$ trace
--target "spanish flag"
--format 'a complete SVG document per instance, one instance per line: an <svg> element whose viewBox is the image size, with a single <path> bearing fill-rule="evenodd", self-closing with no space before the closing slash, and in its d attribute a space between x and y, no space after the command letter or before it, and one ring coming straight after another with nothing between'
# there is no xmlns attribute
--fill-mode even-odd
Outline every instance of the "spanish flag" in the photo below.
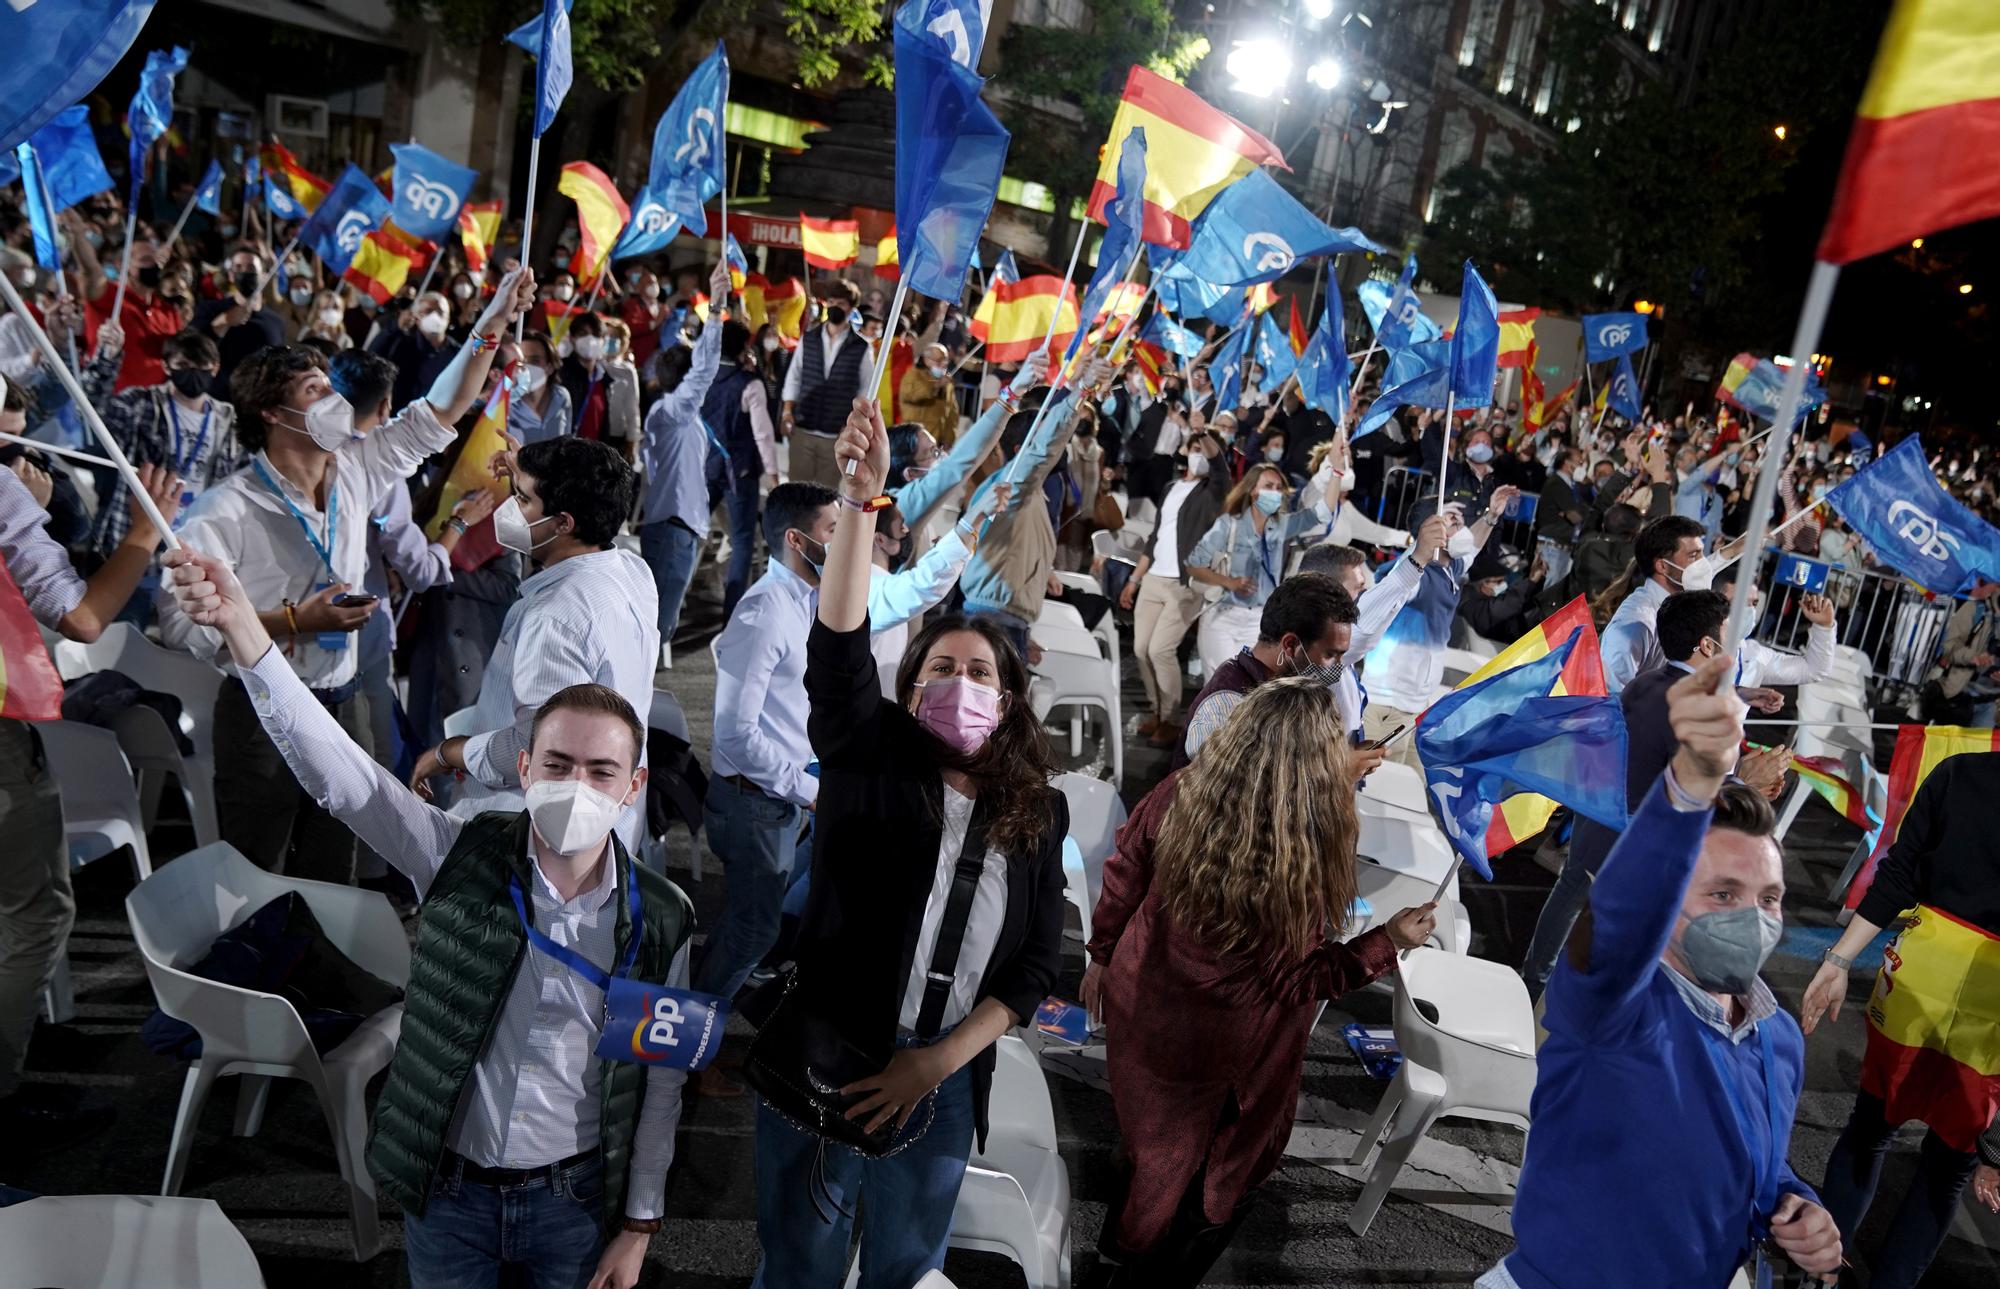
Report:
<svg viewBox="0 0 2000 1289"><path fill-rule="evenodd" d="M743 309L745 321L753 332L765 325L768 316L766 298L766 291L769 285L768 280L760 273L746 273L737 288Z"/></svg>
<svg viewBox="0 0 2000 1289"><path fill-rule="evenodd" d="M1131 67L1101 157L1088 208L1089 216L1103 224L1107 205L1116 195L1118 146L1134 128L1143 128L1147 145L1143 240L1184 250L1191 244L1191 223L1223 189L1263 162L1289 169L1276 145L1210 105L1190 90L1136 64Z"/></svg>
<svg viewBox="0 0 2000 1289"><path fill-rule="evenodd" d="M630 208L607 175L588 161L573 161L562 166L557 186L558 192L576 201L580 234L577 254L572 266L581 286L587 287L594 283L605 267L611 250L630 217Z"/></svg>
<svg viewBox="0 0 2000 1289"><path fill-rule="evenodd" d="M1970 1154L2000 1108L2000 938L1933 906L1919 905L1884 952L1884 961L1867 1008L1868 1035L1860 1081L1861 1090L1882 1100L1890 1123L1921 1119L1949 1149Z"/></svg>
<svg viewBox="0 0 2000 1289"><path fill-rule="evenodd" d="M1055 324L1054 346L1064 347L1077 331L1079 306L1075 286L1051 275L1038 275L1011 282L995 281L973 316L971 331L974 337L986 343L985 358L996 363L1018 362L1041 348L1053 320Z"/></svg>
<svg viewBox="0 0 2000 1289"><path fill-rule="evenodd" d="M0 562L0 718L36 721L59 720L63 685L45 647L36 622L2 558Z"/></svg>
<svg viewBox="0 0 2000 1289"><path fill-rule="evenodd" d="M859 249L858 220L818 219L800 214L802 244L806 263L811 267L831 270L841 268L855 261Z"/></svg>
<svg viewBox="0 0 2000 1289"><path fill-rule="evenodd" d="M1521 367L1530 362L1530 355L1534 342L1534 320L1539 317L1539 307L1498 313L1497 318L1500 325L1499 367Z"/></svg>
<svg viewBox="0 0 2000 1289"><path fill-rule="evenodd" d="M510 405L510 386L516 365L510 364L495 385L474 427L466 437L441 491L437 511L424 529L432 541L437 540L458 500L482 488L496 489L500 494L508 491L508 484L488 469L493 456L507 447L507 427Z"/></svg>
<svg viewBox="0 0 2000 1289"><path fill-rule="evenodd" d="M1265 313L1275 306L1278 299L1271 283L1256 283L1246 289L1246 320L1252 313L1259 314Z"/></svg>
<svg viewBox="0 0 2000 1289"><path fill-rule="evenodd" d="M1310 339L1309 332L1296 306L1296 298L1288 300L1289 308L1289 317L1287 327L1287 337L1294 356L1302 356Z"/></svg>
<svg viewBox="0 0 2000 1289"><path fill-rule="evenodd" d="M876 276L891 280L898 280L900 276L897 235L892 225L888 234L877 242L873 271Z"/></svg>
<svg viewBox="0 0 2000 1289"><path fill-rule="evenodd" d="M583 306L566 303L545 297L537 303L536 310L539 314L540 328L548 338L551 345L559 345L565 339L573 318L585 312Z"/></svg>
<svg viewBox="0 0 2000 1289"><path fill-rule="evenodd" d="M2000 6L1989 0L1900 0L1890 15L1851 134L1832 210L1815 256L1821 261L1842 264L1881 252L1926 233L2000 215L2000 165L1995 165L1995 143L2000 140Z"/></svg>
<svg viewBox="0 0 2000 1289"><path fill-rule="evenodd" d="M1719 384L1717 392L1718 398L1741 408L1741 404L1735 401L1735 391L1755 370L1760 360L1753 354L1746 352L1737 355L1731 360Z"/></svg>
<svg viewBox="0 0 2000 1289"><path fill-rule="evenodd" d="M1494 656L1455 688L1463 689L1547 655L1567 640L1572 631L1581 628L1583 633L1566 662L1559 679L1550 692L1552 696L1603 696L1608 693L1601 660L1600 645L1586 598L1579 596ZM1486 853L1490 859L1541 833L1558 804L1545 796L1524 793L1503 800L1494 810L1486 837Z"/></svg>
<svg viewBox="0 0 2000 1289"><path fill-rule="evenodd" d="M1147 293L1146 289L1129 282L1120 282L1109 292L1103 305L1092 320L1092 329L1086 336L1086 345L1095 345L1118 336L1136 313Z"/></svg>
<svg viewBox="0 0 2000 1289"><path fill-rule="evenodd" d="M291 152L281 143L271 140L259 148L264 176L278 178L294 198L309 212L313 212L331 189L331 183L305 169Z"/></svg>
<svg viewBox="0 0 2000 1289"><path fill-rule="evenodd" d="M1881 819L1868 807L1863 793L1847 775L1846 767L1840 758L1824 756L1803 756L1794 754L1790 759L1790 768L1844 818L1867 832L1872 832L1881 825Z"/></svg>
<svg viewBox="0 0 2000 1289"><path fill-rule="evenodd" d="M1135 344L1132 356L1138 367L1149 394L1157 397L1161 387L1161 373L1167 361L1167 352L1165 348L1141 337Z"/></svg>
<svg viewBox="0 0 2000 1289"><path fill-rule="evenodd" d="M800 339L807 297L803 283L798 278L789 278L781 282L770 283L763 288L763 303L769 320L788 349L794 347Z"/></svg>
<svg viewBox="0 0 2000 1289"><path fill-rule="evenodd" d="M1876 865L1895 840L1900 825L1922 783L1941 761L1960 753L2000 751L2000 734L1993 729L1905 724L1900 726L1888 773L1885 816L1865 866L1852 883L1844 902L1849 910L1857 909L1872 883Z"/></svg>
<svg viewBox="0 0 2000 1289"><path fill-rule="evenodd" d="M368 231L354 254L342 279L366 293L379 304L386 304L406 284L416 262L416 254L406 241L385 229Z"/></svg>

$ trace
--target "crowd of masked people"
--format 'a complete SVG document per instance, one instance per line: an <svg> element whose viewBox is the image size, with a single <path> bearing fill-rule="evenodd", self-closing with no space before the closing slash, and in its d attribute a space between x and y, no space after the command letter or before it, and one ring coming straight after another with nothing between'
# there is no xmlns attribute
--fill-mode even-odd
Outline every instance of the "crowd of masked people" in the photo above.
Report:
<svg viewBox="0 0 2000 1289"><path fill-rule="evenodd" d="M140 230L122 314L111 317L111 229L71 217L73 270L59 279L4 253L150 497L145 509L114 473L27 449L0 478L0 554L40 623L83 642L124 621L219 668L214 786L221 837L261 869L374 888L421 909L399 1047L375 1109L369 1172L400 1207L413 1284L460 1284L525 1258L541 1283L632 1286L661 1227L683 1098L754 1092L761 1286L837 1285L857 1244L864 1287L902 1289L942 1262L965 1162L987 1133L997 1040L1062 990L1067 806L1031 692L1046 600L1128 627L1148 707L1126 736L1160 749L1170 771L1141 795L1104 871L1079 993L1102 1025L1128 1180L1098 1243L1102 1284L1198 1284L1284 1156L1318 1006L1383 977L1436 930L1432 903L1344 936L1356 895L1357 795L1437 692L1454 641L1507 642L1582 595L1628 723L1630 828L1575 821L1523 970L1549 1030L1509 1254L1481 1286L1718 1285L1763 1257L1836 1276L1900 1123L1934 1125L1873 1264L1877 1286L1915 1283L1967 1188L2000 1211L2000 1137L1939 1129L1930 1099L1995 1104L2000 1088L1863 1087L1824 1179L1809 1184L1786 1162L1806 1040L1757 973L1782 933L1784 870L1771 803L1786 787L1786 749L1743 750L1744 722L1832 668L1839 606L1804 596L1804 652L1722 643L1757 444L1734 422L1600 428L1584 413L1530 434L1505 410L1457 423L1410 409L1360 441L1286 388L1219 406L1205 354L1152 371L1102 345L1071 369L978 362L960 310L925 302L888 319L881 291L824 281L798 338L736 320L728 273L629 263L584 297L567 271L531 275L506 258L377 307L216 228L192 251ZM59 803L30 724L0 719L0 1113L11 1142L52 1146L102 1115L20 1079L35 1009L74 919ZM699 843L722 862L723 912L703 929L651 846L649 718L693 580L712 565L724 599ZM1921 904L2000 935L2000 852L1971 807L2000 787L2000 756L1967 756L1927 781L1861 912L1871 933ZM694 1074L594 1057L612 973L735 1002L759 1027L741 1068ZM1825 559L1869 559L1814 503L1858 463L1812 435L1782 468L1784 540ZM89 447L61 388L13 318L0 320L6 432ZM452 470L500 381L511 382L499 484L459 490ZM1938 680L1990 695L1991 617L1974 612L1940 657ZM1806 996L1807 1028L1839 1010L1860 945L1849 933ZM1991 461L1952 461L1951 485L1991 502Z"/></svg>

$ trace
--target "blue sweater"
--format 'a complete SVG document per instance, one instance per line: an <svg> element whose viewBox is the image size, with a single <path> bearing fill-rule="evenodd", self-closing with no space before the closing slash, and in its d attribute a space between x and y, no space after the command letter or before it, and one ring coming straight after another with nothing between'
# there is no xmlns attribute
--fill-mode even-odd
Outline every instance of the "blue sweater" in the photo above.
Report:
<svg viewBox="0 0 2000 1289"><path fill-rule="evenodd" d="M1721 1289L1751 1254L1755 1172L1770 1139L1761 1045L1754 1034L1732 1045L1695 1015L1662 963L1711 815L1675 811L1656 782L1608 857L1592 889L1590 970L1577 971L1566 953L1550 979L1528 1146L1512 1217L1518 1247L1505 1263L1520 1289ZM1782 1140L1788 1142L1803 1069L1803 1039L1794 1018L1782 1011L1771 1017ZM1753 1156L1704 1044L1714 1044L1737 1083L1757 1138ZM1817 1199L1784 1162L1777 1172L1777 1191Z"/></svg>

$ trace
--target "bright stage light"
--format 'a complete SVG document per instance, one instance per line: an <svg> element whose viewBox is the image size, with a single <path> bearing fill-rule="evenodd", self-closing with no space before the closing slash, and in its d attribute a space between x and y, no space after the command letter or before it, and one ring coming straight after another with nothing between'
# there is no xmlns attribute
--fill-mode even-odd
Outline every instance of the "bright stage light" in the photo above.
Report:
<svg viewBox="0 0 2000 1289"><path fill-rule="evenodd" d="M1311 65L1306 74L1309 82L1324 90L1333 90L1339 85L1342 74L1341 64L1331 59L1322 59Z"/></svg>
<svg viewBox="0 0 2000 1289"><path fill-rule="evenodd" d="M1263 38L1240 43L1229 53L1224 67L1232 79L1234 90L1256 97L1268 97L1279 90L1289 78L1291 59L1286 47L1276 39Z"/></svg>
<svg viewBox="0 0 2000 1289"><path fill-rule="evenodd" d="M1304 7L1309 17L1315 20L1323 20L1329 17L1333 9L1332 0L1305 0Z"/></svg>

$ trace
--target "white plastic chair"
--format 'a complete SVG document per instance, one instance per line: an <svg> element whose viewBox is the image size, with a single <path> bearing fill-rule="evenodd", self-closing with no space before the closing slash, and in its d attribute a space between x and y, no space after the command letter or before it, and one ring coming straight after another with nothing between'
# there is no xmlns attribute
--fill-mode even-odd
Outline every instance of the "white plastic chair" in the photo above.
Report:
<svg viewBox="0 0 2000 1289"><path fill-rule="evenodd" d="M1455 687L1484 666L1492 654L1483 654L1471 649L1449 647L1443 650L1443 683L1449 687Z"/></svg>
<svg viewBox="0 0 2000 1289"><path fill-rule="evenodd" d="M376 1195L363 1158L369 1125L364 1089L393 1055L404 1011L400 1003L366 1019L348 1040L324 1055L316 1052L298 1012L285 998L195 977L185 969L202 959L216 938L286 891L297 891L307 902L329 941L365 970L400 988L408 985L411 948L389 900L377 892L277 876L258 870L226 843L187 853L140 884L125 900L129 919L159 1006L168 1015L193 1026L201 1035L204 1050L188 1069L165 1168L162 1195L175 1195L181 1186L205 1102L217 1078L244 1074L235 1119L236 1135L253 1136L259 1128L271 1078L298 1078L312 1087L326 1116L348 1197L354 1256L364 1262L381 1246Z"/></svg>
<svg viewBox="0 0 2000 1289"><path fill-rule="evenodd" d="M195 770L189 766L163 716L151 706L135 705L118 713L111 726L135 777L143 822L149 831L157 823L159 803L169 777L178 785L194 828L196 846L218 841L220 837L203 833L220 827L213 817L204 818L200 802L205 794L194 783Z"/></svg>
<svg viewBox="0 0 2000 1289"><path fill-rule="evenodd" d="M61 720L35 724L61 800L70 863L77 866L100 858L122 846L131 846L137 879L143 881L153 870L136 782L115 732L92 726Z"/></svg>
<svg viewBox="0 0 2000 1289"><path fill-rule="evenodd" d="M446 738L461 737L469 737L479 732L475 722L475 706L467 706L445 716L442 723L443 732Z"/></svg>
<svg viewBox="0 0 2000 1289"><path fill-rule="evenodd" d="M89 1286L93 1289L263 1289L265 1281L249 1244L212 1199L112 1195L43 1196L0 1210L0 1247L7 1250L4 1283L10 1286L46 1285Z"/></svg>
<svg viewBox="0 0 2000 1289"><path fill-rule="evenodd" d="M1065 877L1065 899L1078 913L1082 941L1087 945L1092 936L1093 915L1097 892L1094 888L1083 857L1074 836L1065 836L1062 845L1062 860Z"/></svg>
<svg viewBox="0 0 2000 1289"><path fill-rule="evenodd" d="M112 670L125 675L145 689L175 695L182 703L181 731L194 744L192 754L181 754L176 744L172 751L182 764L174 770L162 756L157 771L174 774L186 797L197 845L209 845L220 838L214 795L214 711L224 677L215 667L187 653L158 646L130 623L118 622L105 629L97 641L83 648L88 671Z"/></svg>
<svg viewBox="0 0 2000 1289"><path fill-rule="evenodd" d="M1393 761L1387 761L1369 774L1363 783L1359 795L1360 799L1395 806L1429 818L1429 804L1422 772L1414 767Z"/></svg>
<svg viewBox="0 0 2000 1289"><path fill-rule="evenodd" d="M1043 649L1042 661L1032 671L1048 684L1030 692L1038 720L1056 706L1071 705L1097 708L1106 714L1105 744L1111 764L1114 784L1122 782L1123 762L1123 728L1120 695L1114 666L1102 656L1096 640L1087 633L1049 625L1037 625L1032 637ZM1080 753L1078 729L1072 726L1072 755Z"/></svg>
<svg viewBox="0 0 2000 1289"><path fill-rule="evenodd" d="M1525 985L1515 970L1496 963L1422 947L1401 955L1394 996L1394 1030L1404 1061L1362 1134L1349 1163L1357 1168L1367 1163L1379 1141L1383 1149L1349 1215L1350 1229L1364 1236L1401 1169L1437 1119L1448 1116L1511 1124L1526 1130L1536 1076L1534 1015Z"/></svg>
<svg viewBox="0 0 2000 1289"><path fill-rule="evenodd" d="M1112 663L1114 676L1122 685L1122 669L1120 663L1120 645L1117 627L1113 614L1106 612L1100 619L1096 628L1090 632L1098 641L1106 658ZM1087 573L1055 572L1054 577L1065 586L1096 595L1106 594L1098 581ZM1081 626L1081 617L1079 613L1077 621Z"/></svg>
<svg viewBox="0 0 2000 1289"><path fill-rule="evenodd" d="M1020 1038L1010 1034L997 1040L986 1149L970 1158L953 1216L950 1246L1006 1255L1021 1267L1029 1289L1066 1289L1070 1282L1070 1178L1058 1150L1052 1106L1043 1072L1033 1052Z"/></svg>
<svg viewBox="0 0 2000 1289"><path fill-rule="evenodd" d="M1127 812L1116 788L1101 779L1065 771L1051 781L1066 798L1070 816L1068 836L1076 841L1083 862L1091 878L1094 895L1100 889L1103 867L1115 848L1117 831L1126 823Z"/></svg>

